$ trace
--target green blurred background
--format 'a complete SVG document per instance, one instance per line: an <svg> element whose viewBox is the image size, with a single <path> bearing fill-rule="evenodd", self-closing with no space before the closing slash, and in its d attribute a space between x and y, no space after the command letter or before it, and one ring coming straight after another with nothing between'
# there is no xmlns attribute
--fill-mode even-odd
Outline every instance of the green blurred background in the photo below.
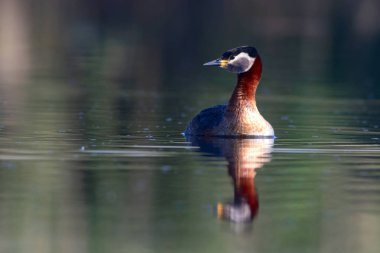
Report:
<svg viewBox="0 0 380 253"><path fill-rule="evenodd" d="M264 59L264 81L263 92L275 95L344 96L355 98L379 98L380 65L380 25L378 21L379 3L374 0L352 1L334 0L282 1L278 0L260 1L124 1L118 0L98 1L33 1L1 0L0 5L0 73L1 93L12 101L19 101L34 90L33 81L46 80L59 77L62 82L53 82L43 89L53 93L64 87L70 88L70 95L91 97L102 90L112 93L113 90L140 89L147 91L166 90L181 91L215 83L217 78L227 78L223 72L206 73L200 64L218 56L227 49L242 45L255 45Z"/></svg>

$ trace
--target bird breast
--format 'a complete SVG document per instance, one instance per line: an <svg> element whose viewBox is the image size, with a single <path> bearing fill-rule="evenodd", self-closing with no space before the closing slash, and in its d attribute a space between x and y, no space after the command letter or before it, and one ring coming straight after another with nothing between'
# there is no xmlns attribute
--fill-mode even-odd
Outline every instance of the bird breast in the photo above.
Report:
<svg viewBox="0 0 380 253"><path fill-rule="evenodd" d="M272 127L262 116L259 112L256 106L239 106L232 110L226 110L223 120L218 130L219 134L230 135L246 135L269 136L273 136L274 132Z"/></svg>

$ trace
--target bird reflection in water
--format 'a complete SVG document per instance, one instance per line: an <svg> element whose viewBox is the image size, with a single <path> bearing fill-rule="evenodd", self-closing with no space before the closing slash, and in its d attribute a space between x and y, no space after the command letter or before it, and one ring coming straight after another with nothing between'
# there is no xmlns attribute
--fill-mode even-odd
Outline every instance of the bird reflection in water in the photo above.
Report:
<svg viewBox="0 0 380 253"><path fill-rule="evenodd" d="M271 160L271 155L274 139L270 138L262 139L234 139L212 138L195 138L191 140L192 144L200 147L200 151L218 156L225 157L228 163L228 172L233 180L234 190L234 200L227 203L217 203L217 212L218 218L237 223L245 223L252 222L258 212L259 205L258 196L255 185L254 179L256 175L256 170L262 167Z"/></svg>

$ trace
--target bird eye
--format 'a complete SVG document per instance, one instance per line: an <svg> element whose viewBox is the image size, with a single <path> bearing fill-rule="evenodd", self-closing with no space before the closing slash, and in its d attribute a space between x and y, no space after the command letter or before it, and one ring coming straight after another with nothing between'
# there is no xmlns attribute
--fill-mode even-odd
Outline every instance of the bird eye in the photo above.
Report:
<svg viewBox="0 0 380 253"><path fill-rule="evenodd" d="M230 55L229 60L234 60L235 58L235 56L231 56Z"/></svg>

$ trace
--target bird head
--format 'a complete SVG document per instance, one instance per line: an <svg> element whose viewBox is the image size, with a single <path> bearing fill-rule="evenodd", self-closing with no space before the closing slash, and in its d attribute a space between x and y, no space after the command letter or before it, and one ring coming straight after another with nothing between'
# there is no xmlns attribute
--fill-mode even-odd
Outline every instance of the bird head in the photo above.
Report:
<svg viewBox="0 0 380 253"><path fill-rule="evenodd" d="M237 74L246 72L251 69L258 55L256 48L249 46L241 46L227 51L223 53L221 57L215 60L202 64L205 66L218 66L229 71Z"/></svg>

